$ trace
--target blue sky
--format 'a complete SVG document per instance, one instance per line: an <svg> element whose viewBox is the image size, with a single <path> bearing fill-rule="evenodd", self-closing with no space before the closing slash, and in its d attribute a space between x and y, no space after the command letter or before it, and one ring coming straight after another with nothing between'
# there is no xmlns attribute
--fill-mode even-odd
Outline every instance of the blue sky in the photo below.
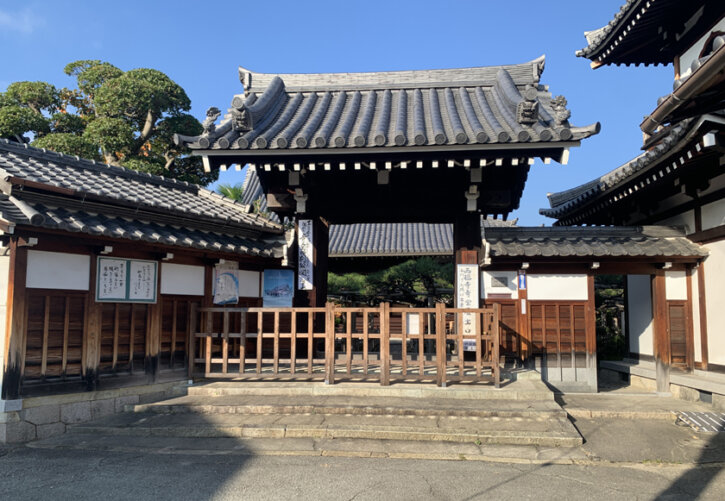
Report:
<svg viewBox="0 0 725 501"><path fill-rule="evenodd" d="M584 31L599 28L610 20L625 0L577 0L531 1L459 0L437 1L422 0L310 1L147 1L126 0L122 2L45 0L17 2L1 1L0 6L0 49L4 57L0 77L0 90L18 80L44 80L60 87L75 85L62 71L67 63L81 59L103 59L125 70L141 67L160 69L183 87L192 101L192 113L201 120L210 105L226 110L233 95L241 90L236 70L239 65L258 72L354 72L483 66L526 62L544 54L548 57L541 82L550 86L551 93L566 96L574 126L602 122L602 132L571 151L569 165L535 163L531 170L520 208L511 217L519 217L519 225L551 225L551 220L538 215L538 208L547 206L546 193L571 188L615 168L638 154L642 138L638 125L654 109L657 97L672 92L673 67L606 67L591 71L588 60L575 57L574 52L585 45ZM221 182L234 183L242 180L239 172L231 171L221 176Z"/></svg>

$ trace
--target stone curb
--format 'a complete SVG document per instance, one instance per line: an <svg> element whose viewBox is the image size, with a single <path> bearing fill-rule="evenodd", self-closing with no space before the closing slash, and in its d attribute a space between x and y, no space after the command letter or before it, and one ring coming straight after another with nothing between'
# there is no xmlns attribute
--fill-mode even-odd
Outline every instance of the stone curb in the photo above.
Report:
<svg viewBox="0 0 725 501"><path fill-rule="evenodd" d="M572 418L591 419L601 418L606 419L654 420L659 420L676 421L677 417L673 411L627 411L605 410L594 410L586 408L563 408Z"/></svg>

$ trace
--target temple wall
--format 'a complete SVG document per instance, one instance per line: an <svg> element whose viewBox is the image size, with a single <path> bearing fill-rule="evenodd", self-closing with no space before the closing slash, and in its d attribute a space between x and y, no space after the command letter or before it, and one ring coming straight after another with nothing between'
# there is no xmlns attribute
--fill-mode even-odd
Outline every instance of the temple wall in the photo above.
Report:
<svg viewBox="0 0 725 501"><path fill-rule="evenodd" d="M686 234L690 234L695 232L695 220L694 211L691 210L657 222L656 225L670 226L685 227Z"/></svg>
<svg viewBox="0 0 725 501"><path fill-rule="evenodd" d="M725 307L725 280L723 280L722 271L725 267L725 241L707 243L706 248L710 251L710 255L705 261L705 275L707 311L708 349L710 364L725 365Z"/></svg>
<svg viewBox="0 0 725 501"><path fill-rule="evenodd" d="M651 280L649 275L627 275L627 317L629 337L629 351L636 354L653 356L653 325L651 287Z"/></svg>
<svg viewBox="0 0 725 501"><path fill-rule="evenodd" d="M707 204L702 206L701 210L702 226L702 230L705 230L720 226L725 224L725 198L709 204Z"/></svg>

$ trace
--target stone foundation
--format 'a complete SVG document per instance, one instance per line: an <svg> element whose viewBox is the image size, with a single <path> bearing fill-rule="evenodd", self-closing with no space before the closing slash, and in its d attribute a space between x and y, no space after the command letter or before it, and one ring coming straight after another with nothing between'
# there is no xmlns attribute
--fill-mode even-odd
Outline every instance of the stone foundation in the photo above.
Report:
<svg viewBox="0 0 725 501"><path fill-rule="evenodd" d="M178 381L173 382L134 386L99 391L26 398L21 400L7 401L0 401L0 443L22 443L45 438L64 433L67 425L88 421L124 411L125 406L153 402L185 394L185 383Z"/></svg>

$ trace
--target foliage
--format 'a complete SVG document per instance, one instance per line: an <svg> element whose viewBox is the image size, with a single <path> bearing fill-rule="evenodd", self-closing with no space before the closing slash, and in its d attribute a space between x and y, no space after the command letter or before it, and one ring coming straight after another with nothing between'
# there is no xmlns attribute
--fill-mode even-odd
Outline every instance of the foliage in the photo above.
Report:
<svg viewBox="0 0 725 501"><path fill-rule="evenodd" d="M192 103L183 89L166 75L158 70L142 68L124 72L111 64L95 60L82 60L69 63L63 71L68 75L76 78L77 89L59 89L45 82L16 82L11 84L5 93L0 93L0 138L28 134L33 136L33 146L43 147L64 153L102 160L112 164L205 185L216 180L218 173L204 173L200 157L191 157L188 150L173 143L173 134L198 135L203 131L200 122L187 113Z"/></svg>
<svg viewBox="0 0 725 501"><path fill-rule="evenodd" d="M441 263L428 256L416 259L412 259L371 274L363 275L352 273L340 276L333 273L328 273L328 292L332 295L343 295L355 293L364 301L373 304L380 301L396 301L422 305L426 305L429 297L436 297L450 302L450 291L453 287L454 275L454 263Z"/></svg>
<svg viewBox="0 0 725 501"><path fill-rule="evenodd" d="M241 202L243 194L243 183L238 183L233 185L229 184L219 184L216 191L220 194L224 196L233 200Z"/></svg>
<svg viewBox="0 0 725 501"><path fill-rule="evenodd" d="M626 354L625 338L622 331L621 316L624 309L624 275L601 275L596 277L595 292L597 347L598 357L603 360L615 360L624 358Z"/></svg>

